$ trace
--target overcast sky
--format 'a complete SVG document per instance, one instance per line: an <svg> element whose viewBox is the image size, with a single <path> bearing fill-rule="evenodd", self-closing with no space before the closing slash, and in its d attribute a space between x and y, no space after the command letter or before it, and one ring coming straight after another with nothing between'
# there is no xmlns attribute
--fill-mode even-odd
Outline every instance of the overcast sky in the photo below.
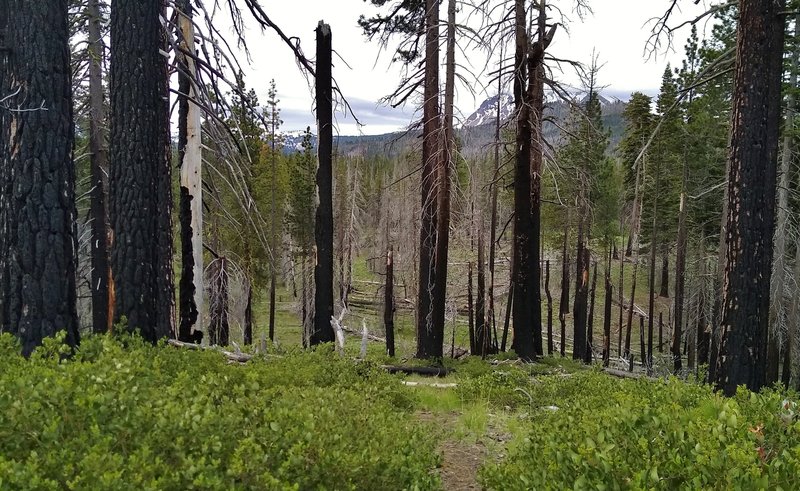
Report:
<svg viewBox="0 0 800 491"><path fill-rule="evenodd" d="M289 36L298 37L307 56L313 59L315 44L314 29L320 19L331 25L334 49L342 59L334 58L334 76L357 116L366 125L359 129L352 117L340 113L336 115L339 135L379 134L402 129L414 119L414 101L399 110L379 104L379 99L393 91L400 78L400 68L391 63L392 52L382 51L379 45L366 40L357 24L358 15L368 15L377 11L363 0L275 0L262 2L269 16ZM688 27L675 34L673 50L662 49L648 59L644 56L652 19L663 14L671 0L591 0L593 13L581 20L571 10L574 0L555 0L569 17L569 31L558 30L550 50L551 55L588 63L594 49L603 67L599 75L601 85L607 86L604 93L625 99L636 89L653 95L657 93L663 71L667 61L678 67L682 59L684 42L689 33ZM313 90L294 61L292 53L272 31L263 32L252 22L248 22L247 38L252 60L244 69L247 86L254 88L263 105L270 78L276 80L285 131L299 130L315 123L313 113ZM457 92L457 106L462 120L472 113L485 98L497 92L496 86L484 91L489 76L485 72L480 80L472 83L476 96L462 86ZM705 9L709 1L680 0L683 10L675 12L672 24L694 17ZM477 72L486 71L487 56L471 51L467 59L458 60ZM565 72L557 77L569 84L578 85L578 79L573 73ZM492 53L494 64L500 53Z"/></svg>

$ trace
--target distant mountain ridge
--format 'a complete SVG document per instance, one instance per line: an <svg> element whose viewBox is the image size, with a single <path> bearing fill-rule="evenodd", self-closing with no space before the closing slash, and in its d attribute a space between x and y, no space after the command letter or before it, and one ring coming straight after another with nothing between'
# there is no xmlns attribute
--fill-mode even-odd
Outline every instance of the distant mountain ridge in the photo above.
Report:
<svg viewBox="0 0 800 491"><path fill-rule="evenodd" d="M497 113L497 105L499 99L501 121L506 122L512 117L514 109L513 97L507 93L489 97L481 103L478 109L465 119L457 133L463 145L462 152L466 155L477 155L483 153L493 143ZM399 155L413 145L418 136L418 132L398 132L377 135L343 135L334 137L334 151L340 155L360 154L365 156L380 155L390 157ZM601 94L599 98L601 105L604 126L611 131L609 152L613 152L621 137L625 127L623 113L627 103L615 97L605 96ZM543 130L545 138L557 147L562 142L562 133L558 126L566 120L570 111L570 105L561 99L546 101L545 116L559 123L558 125L546 120ZM283 134L284 153L293 153L302 150L303 131L293 131ZM316 135L312 135L312 144L316 149ZM580 99L575 99L584 102L586 96Z"/></svg>
<svg viewBox="0 0 800 491"><path fill-rule="evenodd" d="M500 122L506 122L514 113L514 101L512 95L502 93L490 97L483 101L477 110L464 120L462 127L475 127L487 124L495 124L497 116L498 100L500 104ZM624 109L626 103L615 97L599 94L598 98L604 114L621 114ZM561 99L554 99L545 102L546 112L552 114L561 119L569 113L569 105ZM584 104L588 96L584 96L578 101Z"/></svg>

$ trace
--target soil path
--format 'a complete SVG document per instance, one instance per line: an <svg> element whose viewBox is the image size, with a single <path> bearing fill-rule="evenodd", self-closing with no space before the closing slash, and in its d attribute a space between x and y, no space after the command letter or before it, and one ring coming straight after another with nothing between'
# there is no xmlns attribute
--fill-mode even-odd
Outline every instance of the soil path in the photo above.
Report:
<svg viewBox="0 0 800 491"><path fill-rule="evenodd" d="M446 436L439 446L438 450L442 458L441 466L439 470L444 491L453 491L476 490L482 489L477 480L477 473L487 456L487 449L481 442L470 442L459 439L452 435L452 430L460 414L451 412L438 414L426 411L417 413L417 417L421 420L432 423L446 432Z"/></svg>

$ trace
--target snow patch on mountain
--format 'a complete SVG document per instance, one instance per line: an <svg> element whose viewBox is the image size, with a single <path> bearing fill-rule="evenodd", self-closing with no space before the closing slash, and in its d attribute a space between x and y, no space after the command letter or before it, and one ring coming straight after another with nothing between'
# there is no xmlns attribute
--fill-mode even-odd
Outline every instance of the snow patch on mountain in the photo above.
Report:
<svg viewBox="0 0 800 491"><path fill-rule="evenodd" d="M514 104L513 97L508 94L500 94L491 97L485 100L476 111L471 114L463 123L463 127L475 127L495 122L497 117L498 101L500 106L500 120L505 121L513 114L514 108Z"/></svg>

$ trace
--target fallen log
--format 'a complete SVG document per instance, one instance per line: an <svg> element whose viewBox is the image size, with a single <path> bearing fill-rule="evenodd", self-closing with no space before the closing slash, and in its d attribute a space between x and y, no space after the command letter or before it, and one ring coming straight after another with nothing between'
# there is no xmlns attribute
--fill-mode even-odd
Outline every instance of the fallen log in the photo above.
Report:
<svg viewBox="0 0 800 491"><path fill-rule="evenodd" d="M445 389L448 388L453 388L457 387L457 383L428 383L412 381L407 381L403 380L405 381L401 381L402 384L408 386L417 386L439 388Z"/></svg>
<svg viewBox="0 0 800 491"><path fill-rule="evenodd" d="M254 356L250 354L239 352L232 352L225 350L218 346L204 346L193 343L188 343L169 338L168 344L174 347L195 350L209 350L216 351L222 354L231 361L242 363L246 362L252 359Z"/></svg>
<svg viewBox="0 0 800 491"><path fill-rule="evenodd" d="M408 366L390 365L382 365L379 367L393 374L396 373L412 374L441 377L445 376L454 370L443 367Z"/></svg>

